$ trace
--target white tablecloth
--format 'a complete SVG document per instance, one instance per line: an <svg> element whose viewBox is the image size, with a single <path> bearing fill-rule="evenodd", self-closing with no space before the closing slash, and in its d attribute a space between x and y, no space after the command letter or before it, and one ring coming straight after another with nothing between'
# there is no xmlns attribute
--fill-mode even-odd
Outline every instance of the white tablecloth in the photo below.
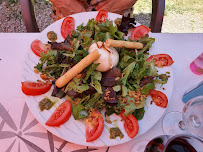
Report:
<svg viewBox="0 0 203 152"><path fill-rule="evenodd" d="M56 137L49 132L46 131L35 119L29 111L25 103L25 98L21 90L21 75L23 71L23 64L25 55L27 50L26 49L39 33L0 33L0 78L1 82L0 87L0 151L24 152L29 151L52 151L50 152L58 151L73 151L77 152L86 151L105 152L103 151L116 152L120 151L125 152L130 151L136 142L143 140L149 140L159 135L164 134L162 128L162 120L165 114L171 111L182 111L184 104L181 100L183 95L189 88L203 80L203 76L199 76L192 73L189 68L189 64L201 53L203 52L203 34L154 34L151 36L156 38L156 46L152 48L161 50L171 56L175 62L172 66L174 73L174 87L171 99L166 111L162 117L156 124L156 125L147 132L138 138L127 143L111 147L95 148L82 146L70 143Z"/></svg>

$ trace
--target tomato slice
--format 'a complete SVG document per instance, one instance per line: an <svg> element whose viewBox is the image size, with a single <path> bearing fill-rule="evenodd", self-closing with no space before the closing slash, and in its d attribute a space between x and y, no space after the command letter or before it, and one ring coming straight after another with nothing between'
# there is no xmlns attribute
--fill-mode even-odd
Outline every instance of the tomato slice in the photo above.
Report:
<svg viewBox="0 0 203 152"><path fill-rule="evenodd" d="M21 82L22 84L22 89L23 93L27 95L31 95L34 96L43 94L49 91L52 85L52 84L42 82L38 82L24 81L26 82Z"/></svg>
<svg viewBox="0 0 203 152"><path fill-rule="evenodd" d="M90 142L96 140L98 138L99 138L103 131L104 126L104 122L103 117L100 112L96 111L92 111L89 116L86 120L85 124L86 132L86 142Z"/></svg>
<svg viewBox="0 0 203 152"><path fill-rule="evenodd" d="M97 15L95 20L100 23L105 22L106 19L108 19L108 11L104 10L100 10Z"/></svg>
<svg viewBox="0 0 203 152"><path fill-rule="evenodd" d="M132 114L125 116L124 115L124 111L125 113L124 109L120 114L120 116L124 121L124 128L126 132L130 138L134 138L137 134L139 130L139 127L138 122L135 116Z"/></svg>
<svg viewBox="0 0 203 152"><path fill-rule="evenodd" d="M159 54L155 55L151 55L146 61L150 62L152 59L155 60L155 65L159 67L168 66L174 63L173 59L167 54Z"/></svg>
<svg viewBox="0 0 203 152"><path fill-rule="evenodd" d="M59 106L50 117L46 123L45 124L49 126L59 126L63 124L67 121L68 121L71 115L72 107L71 108L71 104L67 99L66 101L59 105Z"/></svg>
<svg viewBox="0 0 203 152"><path fill-rule="evenodd" d="M75 22L73 17L66 17L63 21L61 27L61 34L64 39L69 35L69 37L72 33L73 30L74 32L75 27Z"/></svg>
<svg viewBox="0 0 203 152"><path fill-rule="evenodd" d="M142 25L135 27L132 32L131 35L131 40L138 40L142 37L149 33L150 31L150 30L147 26L143 25Z"/></svg>
<svg viewBox="0 0 203 152"><path fill-rule="evenodd" d="M50 46L48 45L43 44L41 41L36 39L37 40L34 40L31 44L31 48L34 53L38 56L41 57L40 53L41 54L42 53L46 54L47 52L50 48Z"/></svg>
<svg viewBox="0 0 203 152"><path fill-rule="evenodd" d="M157 106L161 107L166 108L168 103L168 100L166 95L160 91L154 90L150 90L149 95L151 95L153 101Z"/></svg>

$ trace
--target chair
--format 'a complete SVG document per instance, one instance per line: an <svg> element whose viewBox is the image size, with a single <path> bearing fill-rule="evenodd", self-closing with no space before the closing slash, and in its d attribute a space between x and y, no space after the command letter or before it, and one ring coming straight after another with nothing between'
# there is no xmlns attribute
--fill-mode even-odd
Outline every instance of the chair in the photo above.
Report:
<svg viewBox="0 0 203 152"><path fill-rule="evenodd" d="M39 32L39 29L36 20L33 6L32 1L33 0L20 0L21 10L23 18L26 28L27 32ZM161 30L163 19L165 7L165 0L152 0L152 12L151 19L150 28L153 33L160 33L161 31Z"/></svg>

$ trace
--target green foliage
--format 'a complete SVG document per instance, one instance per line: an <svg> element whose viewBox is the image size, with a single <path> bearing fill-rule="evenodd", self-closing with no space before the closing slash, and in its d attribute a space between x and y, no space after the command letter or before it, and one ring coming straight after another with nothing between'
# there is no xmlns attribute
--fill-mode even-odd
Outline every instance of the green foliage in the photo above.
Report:
<svg viewBox="0 0 203 152"><path fill-rule="evenodd" d="M203 0L166 0L165 5L165 15L166 15L173 12L179 14L186 14L188 12L194 13L198 13L203 14ZM151 13L152 7L152 0L138 0L134 6L134 10L133 13L136 14L145 13L143 14L150 13Z"/></svg>
<svg viewBox="0 0 203 152"><path fill-rule="evenodd" d="M9 5L10 4L14 4L18 3L19 0L8 0Z"/></svg>

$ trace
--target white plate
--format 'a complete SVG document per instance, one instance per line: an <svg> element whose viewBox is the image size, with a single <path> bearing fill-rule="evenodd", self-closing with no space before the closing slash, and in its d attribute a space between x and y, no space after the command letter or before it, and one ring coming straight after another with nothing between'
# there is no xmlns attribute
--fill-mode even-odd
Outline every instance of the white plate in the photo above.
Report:
<svg viewBox="0 0 203 152"><path fill-rule="evenodd" d="M33 114L36 119L48 130L59 137L70 142L82 145L89 146L100 147L107 146L111 146L121 144L127 142L131 140L125 132L123 126L123 122L120 121L120 117L113 115L109 118L112 120L118 119L117 124L121 130L124 135L124 138L120 140L119 136L115 139L110 139L110 134L107 128L114 127L115 123L110 125L105 122L105 126L102 135L96 140L92 142L86 142L85 133L85 126L83 122L78 120L74 120L72 115L69 120L64 124L59 127L50 127L45 125L45 123L54 111L65 99L59 99L51 96L52 89L44 95L38 96L27 96L26 102L30 110ZM142 120L138 121L139 125L139 132L135 138L143 134L155 125L155 124L162 116L166 109L158 107L154 104L150 104L151 99L149 96L146 101L147 105L145 107L145 114ZM29 80L34 81L40 79L39 75L33 72L34 66L38 63L39 59L31 50L29 46L24 66L23 81ZM44 44L48 41L47 36L47 32L52 31L57 32L58 40L56 41L60 42L64 40L60 33L60 29L63 19L62 19L52 24L43 31L41 33L39 37L36 37L36 39L40 39ZM158 68L159 73L164 73L169 70L171 76L169 79L168 83L164 85L165 90L156 85L156 90L160 90L167 95L169 102L171 97L173 86L173 75L171 67L165 67L159 70ZM85 13L80 13L71 15L75 20L75 28L82 23L86 24L90 18L96 18L97 12L87 12ZM53 100L58 101L50 110L46 110L42 112L39 109L38 104L40 100L44 98L44 97L48 97ZM122 16L112 13L107 14L111 20L115 20L117 18ZM150 51L151 54L165 53L158 50L154 51L152 46L152 48ZM156 43L152 44L156 46Z"/></svg>

